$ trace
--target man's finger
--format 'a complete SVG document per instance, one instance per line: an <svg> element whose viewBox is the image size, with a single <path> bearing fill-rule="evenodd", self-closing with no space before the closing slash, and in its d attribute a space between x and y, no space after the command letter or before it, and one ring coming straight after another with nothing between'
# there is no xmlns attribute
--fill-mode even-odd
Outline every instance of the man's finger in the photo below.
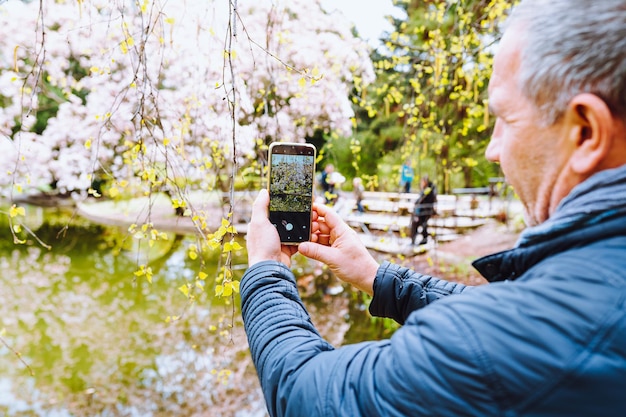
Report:
<svg viewBox="0 0 626 417"><path fill-rule="evenodd" d="M251 221L266 221L269 215L268 211L269 201L269 195L267 189L261 189L256 198L253 204L253 208L252 212Z"/></svg>
<svg viewBox="0 0 626 417"><path fill-rule="evenodd" d="M311 259L322 262L328 265L332 263L333 253L336 249L321 244L310 242L302 242L298 247L298 251L304 256Z"/></svg>
<svg viewBox="0 0 626 417"><path fill-rule="evenodd" d="M334 229L339 226L345 224L339 215L335 211L331 209L327 206L322 204L314 204L313 208L317 213L319 217L323 217L325 222L330 229Z"/></svg>
<svg viewBox="0 0 626 417"><path fill-rule="evenodd" d="M314 235L329 235L330 233L330 228L326 222L322 220L323 221L316 221L312 223L313 231L315 232Z"/></svg>

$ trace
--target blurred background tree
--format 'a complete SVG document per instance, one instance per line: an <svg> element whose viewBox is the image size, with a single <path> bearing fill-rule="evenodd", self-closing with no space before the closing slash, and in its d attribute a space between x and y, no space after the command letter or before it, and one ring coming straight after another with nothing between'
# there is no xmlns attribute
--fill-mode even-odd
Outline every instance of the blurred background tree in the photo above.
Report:
<svg viewBox="0 0 626 417"><path fill-rule="evenodd" d="M354 100L359 109L354 123L355 131L351 137L335 136L329 138L324 147L325 156L341 171L350 176L360 176L370 179L370 187L398 191L400 167L407 158L413 163L417 178L428 173L436 182L440 192L450 192L452 187L486 186L489 177L499 176L499 167L484 159L484 152L488 142L492 123L488 115L487 89L494 49L500 35L500 26L512 4L503 0L394 0L394 5L402 10L401 17L388 17L396 29L382 38L383 45L372 52L377 78Z"/></svg>

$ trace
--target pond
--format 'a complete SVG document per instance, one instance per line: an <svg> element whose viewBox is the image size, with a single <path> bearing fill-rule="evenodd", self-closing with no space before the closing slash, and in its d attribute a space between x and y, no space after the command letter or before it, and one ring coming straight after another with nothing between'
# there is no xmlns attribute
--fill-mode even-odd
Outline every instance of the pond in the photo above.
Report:
<svg viewBox="0 0 626 417"><path fill-rule="evenodd" d="M146 252L135 246L125 230L91 224L77 217L68 209L27 206L26 225L37 236L20 245L14 244L7 215L0 216L0 415L69 417L74 416L265 416L266 412L255 371L251 362L239 309L239 298L219 298L214 295L215 278L219 257L219 252L201 254L209 268L204 291L191 303L178 288L194 280L201 263L187 256L189 247L196 242L193 236L170 235ZM321 266L299 259L297 270L314 321L323 335L336 345L369 337L380 332L381 325L367 316L361 296L338 284ZM246 255L242 249L233 259L234 273L240 277L246 266ZM135 273L142 262L148 262L153 271L152 282ZM9 211L7 206L0 208L0 214Z"/></svg>

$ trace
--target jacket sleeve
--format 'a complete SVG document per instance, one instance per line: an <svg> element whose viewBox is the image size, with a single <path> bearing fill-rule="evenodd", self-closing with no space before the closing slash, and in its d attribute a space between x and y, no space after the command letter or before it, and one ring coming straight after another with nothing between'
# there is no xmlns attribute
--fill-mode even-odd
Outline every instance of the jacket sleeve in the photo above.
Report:
<svg viewBox="0 0 626 417"><path fill-rule="evenodd" d="M321 352L333 350L332 346L320 337L311 320L298 294L295 278L290 270L282 263L271 261L265 261L248 268L241 281L241 307L244 324L252 356L261 384L269 412L271 416L281 416L286 414L287 402L295 376L301 369L304 364Z"/></svg>
<svg viewBox="0 0 626 417"><path fill-rule="evenodd" d="M449 295L460 293L472 288L461 284L446 281L426 275L419 274L412 270L385 261L378 270L374 283L374 295L369 308L370 313L374 316L391 318L400 324L404 324L409 315L414 311L427 305L432 302Z"/></svg>
<svg viewBox="0 0 626 417"><path fill-rule="evenodd" d="M469 397L474 401L473 410L479 415L494 414L495 410L476 406L487 403L489 390L481 377L483 366L477 363L472 334L460 330L458 315L425 309L418 312L388 340L357 343L335 349L321 337L314 327L298 295L294 277L286 266L277 262L267 261L255 265L247 270L241 282L242 315L253 361L256 367L270 416L305 416L309 417L348 416L379 416L436 415L441 409L454 415L466 414Z"/></svg>

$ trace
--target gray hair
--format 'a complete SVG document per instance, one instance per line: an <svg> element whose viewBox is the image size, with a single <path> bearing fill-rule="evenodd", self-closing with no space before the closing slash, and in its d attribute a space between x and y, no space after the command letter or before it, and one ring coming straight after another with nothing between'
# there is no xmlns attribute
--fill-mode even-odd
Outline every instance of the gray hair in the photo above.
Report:
<svg viewBox="0 0 626 417"><path fill-rule="evenodd" d="M626 0L523 0L512 12L506 26L520 26L524 28L524 44L521 59L520 86L525 96L533 102L544 116L544 120L548 125L556 122L563 114L570 100L577 94L592 93L604 100L614 116L626 120Z"/></svg>

